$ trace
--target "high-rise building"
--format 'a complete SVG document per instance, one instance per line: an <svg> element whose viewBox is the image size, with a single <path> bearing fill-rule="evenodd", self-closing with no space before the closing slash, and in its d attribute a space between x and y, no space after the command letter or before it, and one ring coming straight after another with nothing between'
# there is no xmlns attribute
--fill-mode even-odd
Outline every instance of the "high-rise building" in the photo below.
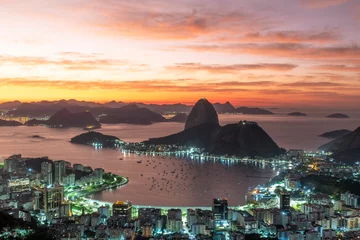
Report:
<svg viewBox="0 0 360 240"><path fill-rule="evenodd" d="M98 182L102 182L103 178L104 169L100 168L96 168L95 170L94 168L94 173L96 177Z"/></svg>
<svg viewBox="0 0 360 240"><path fill-rule="evenodd" d="M71 173L63 177L62 185L63 184L65 186L74 186L75 184L75 174L73 173Z"/></svg>
<svg viewBox="0 0 360 240"><path fill-rule="evenodd" d="M65 161L61 160L57 161L54 162L55 176L55 184L62 184L64 176L65 176Z"/></svg>
<svg viewBox="0 0 360 240"><path fill-rule="evenodd" d="M126 221L130 221L132 218L132 203L128 201L118 201L113 204L113 216L123 216Z"/></svg>
<svg viewBox="0 0 360 240"><path fill-rule="evenodd" d="M212 206L212 210L214 215L214 219L215 221L222 220L228 220L228 200L225 198L214 198L213 201Z"/></svg>
<svg viewBox="0 0 360 240"><path fill-rule="evenodd" d="M161 209L159 208L139 208L138 211L138 217L141 226L147 223L150 223L154 229L156 227L156 223L157 219L161 216Z"/></svg>
<svg viewBox="0 0 360 240"><path fill-rule="evenodd" d="M23 158L22 160L22 155L13 155L8 158L4 160L4 169L8 172L14 173L23 174L27 173L27 169L25 160Z"/></svg>
<svg viewBox="0 0 360 240"><path fill-rule="evenodd" d="M48 188L46 187L42 189L40 189L39 202L39 209L45 211L43 212L47 213L51 211L59 211L59 209L64 199L64 190L63 186L55 186L57 187L52 187Z"/></svg>
<svg viewBox="0 0 360 240"><path fill-rule="evenodd" d="M168 212L168 216L166 224L167 226L166 228L168 232L181 232L181 231L183 228L182 216L182 212L181 209L169 209Z"/></svg>
<svg viewBox="0 0 360 240"><path fill-rule="evenodd" d="M283 210L289 210L290 208L290 194L288 193L281 193L280 196L280 209Z"/></svg>
<svg viewBox="0 0 360 240"><path fill-rule="evenodd" d="M44 181L46 185L52 185L53 183L53 178L52 167L52 163L50 162L42 162L41 165L41 177Z"/></svg>

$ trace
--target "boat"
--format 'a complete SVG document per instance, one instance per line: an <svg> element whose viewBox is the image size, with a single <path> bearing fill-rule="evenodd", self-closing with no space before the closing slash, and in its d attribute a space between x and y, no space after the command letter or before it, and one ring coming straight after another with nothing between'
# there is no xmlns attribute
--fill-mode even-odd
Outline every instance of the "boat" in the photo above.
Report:
<svg viewBox="0 0 360 240"><path fill-rule="evenodd" d="M119 160L123 160L123 158L119 158Z"/></svg>
<svg viewBox="0 0 360 240"><path fill-rule="evenodd" d="M137 163L142 163L142 160L138 160L140 161L137 161Z"/></svg>

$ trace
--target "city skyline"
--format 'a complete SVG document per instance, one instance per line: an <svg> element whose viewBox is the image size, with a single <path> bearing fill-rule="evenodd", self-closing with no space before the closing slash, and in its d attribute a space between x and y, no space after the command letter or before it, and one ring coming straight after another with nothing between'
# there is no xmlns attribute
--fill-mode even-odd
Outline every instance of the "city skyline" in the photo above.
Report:
<svg viewBox="0 0 360 240"><path fill-rule="evenodd" d="M0 26L7 31L0 32L0 70L2 74L0 81L0 102L15 100L30 101L73 99L100 102L116 101L154 103L178 103L193 104L198 98L206 97L213 102L230 102L238 106L281 107L310 107L356 108L360 94L360 33L356 31L360 24L360 3L353 0L307 0L289 1L281 0L269 2L259 1L195 1L183 0L174 2L155 0L131 2L127 1L49 1L45 4L38 1L23 2L2 0L1 4L6 11L1 12Z"/></svg>

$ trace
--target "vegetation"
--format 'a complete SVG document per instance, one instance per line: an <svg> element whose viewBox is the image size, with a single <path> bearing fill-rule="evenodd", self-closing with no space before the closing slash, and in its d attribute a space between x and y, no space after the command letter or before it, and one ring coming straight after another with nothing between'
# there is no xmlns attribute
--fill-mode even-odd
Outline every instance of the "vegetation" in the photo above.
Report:
<svg viewBox="0 0 360 240"><path fill-rule="evenodd" d="M340 194L348 191L349 192L355 194L360 195L360 183L353 180L347 179L341 179L336 177L326 176L312 175L308 175L308 176L301 178L301 184L306 187L315 191L323 193L334 196L338 196Z"/></svg>

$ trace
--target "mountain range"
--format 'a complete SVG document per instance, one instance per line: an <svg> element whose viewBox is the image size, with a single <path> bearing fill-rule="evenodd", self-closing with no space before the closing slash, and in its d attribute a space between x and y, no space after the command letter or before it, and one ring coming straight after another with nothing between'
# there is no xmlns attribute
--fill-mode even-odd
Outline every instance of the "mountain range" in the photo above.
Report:
<svg viewBox="0 0 360 240"><path fill-rule="evenodd" d="M72 112L83 112L87 110L91 112L96 117L102 114L106 114L107 109L114 109L123 107L129 105L136 105L141 108L145 108L159 114L189 113L193 106L191 106L179 103L175 104L161 104L128 103L112 101L104 104L94 102L80 101L72 99L70 100L46 101L23 103L17 101L2 103L0 105L0 109L8 109L8 115L19 117L23 117L28 116L36 118L50 116L65 108ZM221 114L225 113L258 114L272 114L272 112L264 109L243 107L235 108L229 101L223 104L219 103L214 103L213 105L217 113Z"/></svg>

